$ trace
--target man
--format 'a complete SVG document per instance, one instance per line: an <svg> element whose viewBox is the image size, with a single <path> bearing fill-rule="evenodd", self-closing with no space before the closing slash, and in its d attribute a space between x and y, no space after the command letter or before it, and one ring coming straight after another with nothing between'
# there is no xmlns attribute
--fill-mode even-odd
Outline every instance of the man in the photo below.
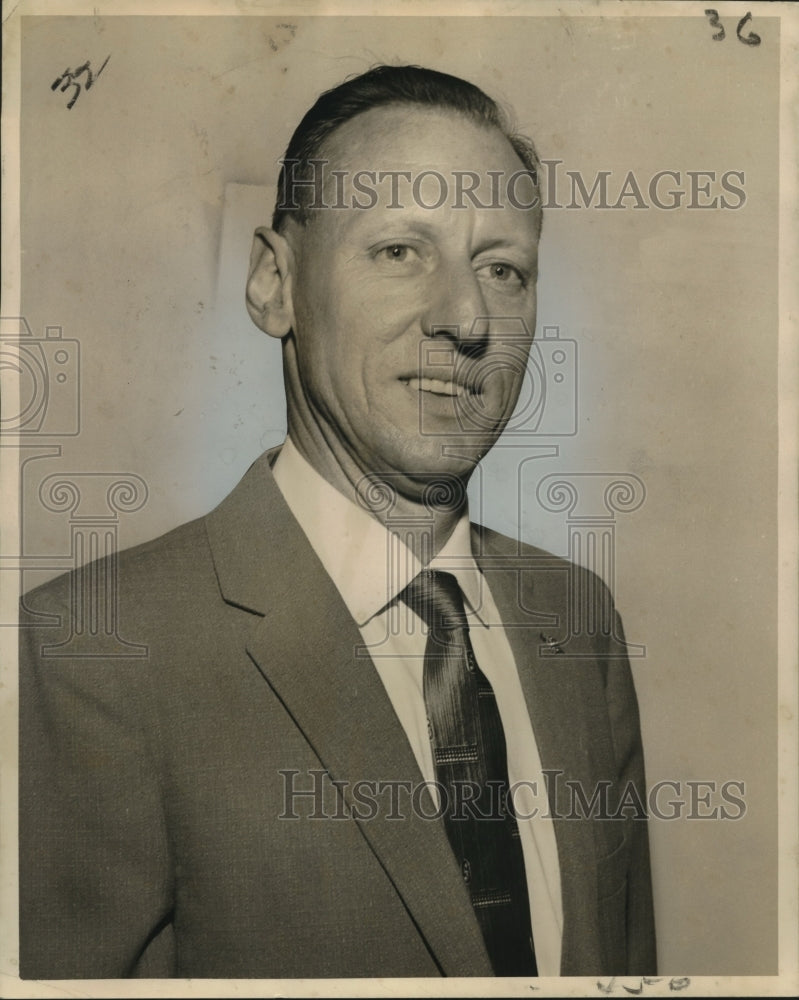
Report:
<svg viewBox="0 0 799 1000"><path fill-rule="evenodd" d="M635 698L618 622L603 587L582 570L469 523L464 485L515 409L535 325L537 256L541 222L534 149L510 133L494 102L466 81L415 67L379 67L323 95L299 125L285 156L273 226L256 231L246 293L253 322L282 341L289 433L283 448L262 457L213 513L119 557L120 631L148 649L143 660L60 656L54 630L21 630L21 970L23 977L311 977L653 973L655 960L646 824L635 805L644 799L643 763ZM28 610L59 615L66 633L77 599L75 578L63 578L27 596ZM596 593L602 628L569 635L569 594Z"/></svg>

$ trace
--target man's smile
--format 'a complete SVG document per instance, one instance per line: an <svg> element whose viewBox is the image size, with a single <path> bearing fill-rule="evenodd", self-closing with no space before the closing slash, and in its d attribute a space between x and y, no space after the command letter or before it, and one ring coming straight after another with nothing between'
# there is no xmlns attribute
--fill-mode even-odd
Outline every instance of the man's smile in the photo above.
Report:
<svg viewBox="0 0 799 1000"><path fill-rule="evenodd" d="M474 394L476 389L459 383L453 380L427 377L408 377L400 380L411 389L421 392L427 392L436 395L451 397L461 397Z"/></svg>

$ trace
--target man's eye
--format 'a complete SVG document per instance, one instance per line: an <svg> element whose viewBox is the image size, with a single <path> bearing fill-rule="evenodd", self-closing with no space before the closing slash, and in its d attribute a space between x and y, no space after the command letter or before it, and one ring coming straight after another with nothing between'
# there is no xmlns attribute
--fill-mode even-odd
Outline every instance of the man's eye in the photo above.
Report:
<svg viewBox="0 0 799 1000"><path fill-rule="evenodd" d="M385 260L397 262L403 262L407 261L413 252L412 248L407 245L401 244L392 244L381 248L377 253L377 256Z"/></svg>
<svg viewBox="0 0 799 1000"><path fill-rule="evenodd" d="M493 262L480 269L483 273L491 282L509 287L516 288L524 287L526 283L524 277L520 271L514 266L504 262Z"/></svg>

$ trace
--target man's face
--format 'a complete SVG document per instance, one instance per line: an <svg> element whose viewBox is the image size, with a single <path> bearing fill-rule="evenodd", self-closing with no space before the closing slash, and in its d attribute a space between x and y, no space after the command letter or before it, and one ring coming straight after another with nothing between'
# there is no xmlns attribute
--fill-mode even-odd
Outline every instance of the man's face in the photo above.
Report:
<svg viewBox="0 0 799 1000"><path fill-rule="evenodd" d="M319 208L305 227L290 223L286 234L295 254L292 294L295 322L285 359L291 430L322 473L336 481L338 469L354 484L365 474L383 475L406 496L415 496L433 476L448 472L465 479L498 436L516 404L535 323L539 209L518 208L535 200L529 177L507 190L508 180L525 169L506 138L497 130L480 127L463 116L435 110L399 106L370 110L342 126L326 145L327 172L342 171L343 187L326 186L326 205L372 200L352 187L358 171L406 171L393 194L391 179L363 181L378 194L374 207ZM456 209L455 171L479 174L462 185L474 188L479 207L465 194ZM415 188L414 183L424 171L437 171L447 186L447 198L436 208L445 187L429 173ZM319 468L331 460L336 468Z"/></svg>

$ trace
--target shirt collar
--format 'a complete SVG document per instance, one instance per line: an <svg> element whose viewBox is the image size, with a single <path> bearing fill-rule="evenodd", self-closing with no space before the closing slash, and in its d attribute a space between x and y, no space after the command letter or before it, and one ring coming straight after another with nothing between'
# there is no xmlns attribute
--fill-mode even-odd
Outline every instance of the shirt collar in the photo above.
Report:
<svg viewBox="0 0 799 1000"><path fill-rule="evenodd" d="M274 478L288 506L341 595L350 613L358 625L362 626L392 601L423 568L422 564L396 533L388 529L369 513L329 484L304 458L288 436L273 467ZM466 508L446 543L430 563L430 568L450 572L457 578L465 599L466 609L485 625L480 613L482 576L473 558L469 517Z"/></svg>

